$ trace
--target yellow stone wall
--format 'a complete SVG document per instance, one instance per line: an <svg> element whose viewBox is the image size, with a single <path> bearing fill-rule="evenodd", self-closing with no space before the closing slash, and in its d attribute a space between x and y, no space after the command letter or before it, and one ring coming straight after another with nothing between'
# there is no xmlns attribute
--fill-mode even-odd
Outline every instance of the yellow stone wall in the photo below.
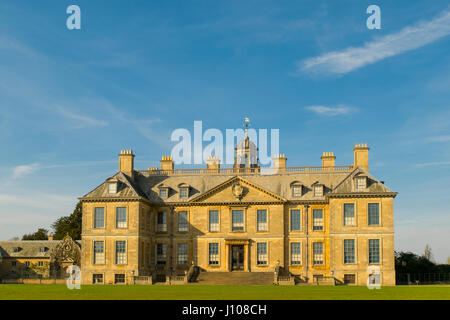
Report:
<svg viewBox="0 0 450 320"><path fill-rule="evenodd" d="M315 275L332 276L343 282L344 274L355 274L357 285L366 285L368 261L368 239L381 239L381 261L379 265L382 276L382 285L395 285L393 227L393 198L331 198L328 203L319 203L311 205L306 209L304 204L283 203L271 195L250 187L243 205L236 204L236 198L229 187L219 191L198 203L168 207L150 206L147 202L135 201L83 202L82 273L83 284L92 284L92 273L104 273L104 283L114 283L114 273L124 273L128 283L133 276L148 275L153 272L167 273L172 269L180 273L188 269L187 265L177 266L176 243L188 243L189 252L188 265L192 261L206 271L230 271L230 241L235 239L245 241L245 271L258 272L272 272L278 263L292 273L311 280ZM343 239L356 239L356 264L348 265L343 263ZM367 204L375 201L380 204L381 221L379 226L367 226ZM118 240L127 240L127 265L115 265L114 243ZM233 209L244 209L245 229L241 232L231 232L231 213ZM93 240L105 240L105 265L93 265ZM356 226L350 227L343 225L343 203L355 203ZM256 262L256 242L268 242L268 265L259 267ZM115 207L126 207L128 226L125 230L115 228ZM268 231L260 232L256 231L256 213L258 209L266 209L268 213ZM93 229L93 213L95 207L105 207L105 229ZM208 258L208 245L212 242L219 243L220 262L218 266L210 266ZM312 247L314 242L324 242L324 265L313 265L313 252ZM293 266L290 262L290 242L301 242L301 264ZM156 266L156 243L167 243L167 260L166 266ZM290 232L290 212L293 208L301 210L301 231ZM209 210L219 210L220 230L216 232L209 232ZM323 209L323 231L313 231L313 209ZM157 214L160 210L166 212L168 232L156 232ZM188 211L188 232L178 232L178 215L180 211Z"/></svg>

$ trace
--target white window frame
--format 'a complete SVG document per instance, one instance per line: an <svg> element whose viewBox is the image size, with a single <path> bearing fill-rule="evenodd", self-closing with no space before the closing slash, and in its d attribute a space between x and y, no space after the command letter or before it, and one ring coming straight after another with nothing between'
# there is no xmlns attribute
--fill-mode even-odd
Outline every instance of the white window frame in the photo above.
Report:
<svg viewBox="0 0 450 320"><path fill-rule="evenodd" d="M318 242L313 242L312 246L313 256L312 254L313 261L313 265L317 265L320 266L325 264L325 260L324 262L325 257L324 250L325 252L325 247L324 242L320 241L316 241ZM316 244L321 244L321 249L322 247L321 253L315 253L314 250L314 245ZM317 257L321 257L321 260L315 258ZM319 261L321 261L321 263L316 263Z"/></svg>
<svg viewBox="0 0 450 320"><path fill-rule="evenodd" d="M209 209L208 212L208 228L209 232L220 232L220 210L216 209ZM211 220L211 212L217 212L217 218L218 216L217 223L212 223Z"/></svg>
<svg viewBox="0 0 450 320"><path fill-rule="evenodd" d="M184 210L183 211L179 211L178 214L177 228L178 232L188 232L189 230L189 212ZM185 214L186 219L185 220L185 224L180 225L181 219L182 214Z"/></svg>
<svg viewBox="0 0 450 320"><path fill-rule="evenodd" d="M231 209L231 232L245 232L246 230L246 210L243 208L233 208L235 209ZM242 211L242 230L235 230L236 227L241 227L241 223L239 223L235 224L233 221L233 212L236 211Z"/></svg>
<svg viewBox="0 0 450 320"><path fill-rule="evenodd" d="M293 185L292 188L292 196L293 198L297 198L302 196L302 185Z"/></svg>
<svg viewBox="0 0 450 320"><path fill-rule="evenodd" d="M313 208L312 211L312 222L313 231L317 232L321 232L325 231L324 222L324 209L322 208ZM314 216L314 211L321 211L322 215L320 219L316 219ZM317 227L321 227L321 229L314 229Z"/></svg>
<svg viewBox="0 0 450 320"><path fill-rule="evenodd" d="M125 240L116 240L115 243L115 265L127 265L127 251L128 253L127 246L127 241ZM124 252L118 252L122 255L118 255L117 246L118 242L124 242Z"/></svg>
<svg viewBox="0 0 450 320"><path fill-rule="evenodd" d="M352 202L347 202L342 204L342 210L343 226L346 227L353 227L357 226L357 216L356 203ZM353 205L353 224L346 224L345 210L345 206L347 205Z"/></svg>
<svg viewBox="0 0 450 320"><path fill-rule="evenodd" d="M300 241L291 241L289 245L289 253L290 265L293 266L301 266L302 264L302 242ZM295 255L296 259L298 256L298 259L294 260L293 257L292 246L293 244L297 244L299 245L300 253L299 253ZM294 263L294 261L297 262L298 260L298 263Z"/></svg>
<svg viewBox="0 0 450 320"><path fill-rule="evenodd" d="M268 232L269 230L269 213L268 209L264 208L257 208L256 211L256 232ZM259 214L257 213L260 211L265 211L265 213L266 217L265 222L258 222L258 218Z"/></svg>
<svg viewBox="0 0 450 320"><path fill-rule="evenodd" d="M267 266L269 262L268 263L269 255L269 246L268 242L264 242L257 242L256 247L256 258L257 266ZM261 253L261 255L258 250L258 246L264 244L265 244L265 254ZM260 261L265 261L262 263L260 263ZM261 257L262 259L259 258Z"/></svg>
<svg viewBox="0 0 450 320"><path fill-rule="evenodd" d="M125 207L120 206L115 208L115 223L116 229L126 229L128 226L128 209L125 205ZM118 209L125 209L125 221L118 221Z"/></svg>
<svg viewBox="0 0 450 320"><path fill-rule="evenodd" d="M93 255L93 264L97 265L101 265L105 264L105 241L101 240L93 240L92 246L93 250L92 249ZM96 242L101 243L102 243L102 252L96 252Z"/></svg>
<svg viewBox="0 0 450 320"><path fill-rule="evenodd" d="M313 189L314 195L314 197L323 197L324 193L324 186L322 185L314 185ZM320 190L319 192L316 190Z"/></svg>
<svg viewBox="0 0 450 320"><path fill-rule="evenodd" d="M181 186L179 195L180 199L187 199L189 196L189 187L182 187Z"/></svg>
<svg viewBox="0 0 450 320"><path fill-rule="evenodd" d="M289 232L301 232L302 230L302 210L299 208L293 208L289 210ZM293 230L292 227L293 226L292 221L292 211L299 211L299 229L297 230Z"/></svg>
<svg viewBox="0 0 450 320"><path fill-rule="evenodd" d="M117 192L118 187L118 183L116 182L112 182L108 183L108 194L116 194Z"/></svg>
<svg viewBox="0 0 450 320"><path fill-rule="evenodd" d="M220 243L218 242L211 242L209 243L208 244L208 264L209 266L213 266L215 267L220 266ZM211 245L217 245L217 253L211 253ZM212 262L218 262L216 263L210 263Z"/></svg>
<svg viewBox="0 0 450 320"><path fill-rule="evenodd" d="M185 266L188 265L189 255L189 244L185 242L179 242L176 247L177 251L177 265L181 266ZM180 252L180 246L185 246L186 250L186 252Z"/></svg>

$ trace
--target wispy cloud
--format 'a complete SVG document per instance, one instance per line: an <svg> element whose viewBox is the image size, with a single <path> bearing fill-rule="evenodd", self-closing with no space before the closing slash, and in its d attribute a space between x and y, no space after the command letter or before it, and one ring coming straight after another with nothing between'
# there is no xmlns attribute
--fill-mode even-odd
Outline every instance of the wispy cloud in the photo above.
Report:
<svg viewBox="0 0 450 320"><path fill-rule="evenodd" d="M442 162L430 162L420 163L413 165L416 167L422 167L439 166L445 166L450 165L450 161L446 161Z"/></svg>
<svg viewBox="0 0 450 320"><path fill-rule="evenodd" d="M325 74L344 74L353 71L366 65L371 64L386 58L400 54L407 51L419 48L435 41L450 34L450 11L446 10L433 20L420 22L414 25L406 27L398 32L387 35L366 43L360 47L351 47L338 51L329 52L319 56L311 58L298 62L297 72L307 72Z"/></svg>
<svg viewBox="0 0 450 320"><path fill-rule="evenodd" d="M343 105L339 105L335 107L332 107L320 105L311 105L313 106L309 106L305 107L305 109L313 112L320 115L329 116L333 116L346 115L355 113L359 110L358 109L354 107Z"/></svg>
<svg viewBox="0 0 450 320"><path fill-rule="evenodd" d="M450 140L450 135L440 135L438 136L430 137L426 139L429 142L449 142Z"/></svg>
<svg viewBox="0 0 450 320"><path fill-rule="evenodd" d="M35 171L39 169L39 167L40 167L38 163L33 163L35 164L24 165L20 165L13 168L12 173L12 177L13 179L17 179L30 174Z"/></svg>
<svg viewBox="0 0 450 320"><path fill-rule="evenodd" d="M72 127L77 128L81 128L91 126L99 127L103 127L108 125L108 122L91 117L78 114L72 112L67 110L67 109L60 107L56 108L60 114L64 117L68 119L73 120L76 124Z"/></svg>

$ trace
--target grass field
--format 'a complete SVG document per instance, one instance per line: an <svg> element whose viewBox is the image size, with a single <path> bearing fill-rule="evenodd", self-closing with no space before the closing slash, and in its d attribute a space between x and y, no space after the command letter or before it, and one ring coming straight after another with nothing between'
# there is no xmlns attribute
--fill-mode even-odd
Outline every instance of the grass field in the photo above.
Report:
<svg viewBox="0 0 450 320"><path fill-rule="evenodd" d="M2 284L0 288L0 300L17 299L37 299L41 300L66 299L74 300L105 299L139 299L162 300L176 299L197 300L221 300L225 299L234 300L269 300L273 299L284 300L331 300L340 299L347 300L364 299L377 300L408 299L417 300L429 299L450 300L450 286L410 286L384 287L378 290L370 290L366 287L347 287L341 286L337 287L313 286L188 286L82 286L80 290L70 290L64 285L40 285Z"/></svg>

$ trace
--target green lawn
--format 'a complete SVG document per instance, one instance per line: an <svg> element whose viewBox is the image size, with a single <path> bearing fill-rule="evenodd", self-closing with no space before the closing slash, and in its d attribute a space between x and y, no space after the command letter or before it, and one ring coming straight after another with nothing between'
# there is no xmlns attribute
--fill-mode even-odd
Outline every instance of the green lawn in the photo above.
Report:
<svg viewBox="0 0 450 320"><path fill-rule="evenodd" d="M261 300L278 299L282 300L293 299L307 300L314 299L392 299L441 299L450 300L450 286L412 286L384 287L378 290L370 290L366 287L360 287L290 286L201 286L197 285L171 286L82 286L80 290L70 290L64 285L37 285L3 284L0 288L0 300L11 299L150 299L154 300L177 299L208 299L219 300L223 299L238 300Z"/></svg>

